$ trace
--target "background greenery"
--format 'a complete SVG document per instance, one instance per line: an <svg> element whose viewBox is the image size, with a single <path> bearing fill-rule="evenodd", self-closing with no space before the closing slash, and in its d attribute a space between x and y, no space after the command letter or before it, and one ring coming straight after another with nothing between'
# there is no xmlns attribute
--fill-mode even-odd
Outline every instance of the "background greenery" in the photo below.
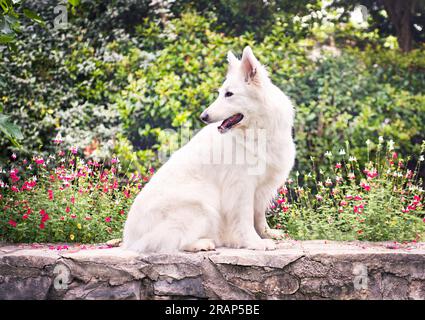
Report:
<svg viewBox="0 0 425 320"><path fill-rule="evenodd" d="M259 60L266 65L274 82L293 100L297 110L294 134L297 146L297 161L293 173L309 171L312 157L318 165L312 169L319 176L329 169L320 167L326 151L337 153L347 139L360 162L369 160L364 144L367 139L377 141L379 135L394 140L400 154L413 156L408 166L415 168L420 150L421 141L425 139L425 98L424 9L423 1L406 1L398 10L406 9L411 15L400 22L395 19L386 1L336 1L325 3L321 1L239 1L235 0L193 1L188 0L160 1L140 0L68 1L68 23L64 29L52 29L57 0L19 2L14 20L4 11L0 21L0 29L5 45L0 46L0 120L21 129L23 135L14 137L21 145L10 143L10 135L0 135L0 168L14 152L29 158L35 155L47 156L54 151L53 138L61 132L65 147L77 146L81 156L97 160L117 156L128 172L147 173L148 168L160 166L156 154L176 135L165 129L200 129L199 115L216 97L215 91L224 79L228 49L239 55L245 45L251 45ZM358 3L368 7L368 23L353 23L348 14ZM411 45L406 46L406 34L398 29L407 23ZM26 9L27 19L19 19ZM374 152L376 145L372 144L369 151Z"/></svg>

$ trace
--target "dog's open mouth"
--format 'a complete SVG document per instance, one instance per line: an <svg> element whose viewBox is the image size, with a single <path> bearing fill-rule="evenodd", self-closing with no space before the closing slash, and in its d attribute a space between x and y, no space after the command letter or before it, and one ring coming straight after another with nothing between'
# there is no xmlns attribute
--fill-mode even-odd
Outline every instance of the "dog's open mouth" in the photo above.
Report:
<svg viewBox="0 0 425 320"><path fill-rule="evenodd" d="M218 131L223 134L229 130L237 124L242 120L244 116L240 113L238 113L224 120L218 128Z"/></svg>

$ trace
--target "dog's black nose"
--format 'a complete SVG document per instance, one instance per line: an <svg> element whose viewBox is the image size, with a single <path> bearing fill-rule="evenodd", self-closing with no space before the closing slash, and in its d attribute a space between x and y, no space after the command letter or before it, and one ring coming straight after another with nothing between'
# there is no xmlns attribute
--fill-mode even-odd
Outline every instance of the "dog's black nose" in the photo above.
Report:
<svg viewBox="0 0 425 320"><path fill-rule="evenodd" d="M202 113L200 117L201 120L206 123L208 122L209 116L207 113Z"/></svg>

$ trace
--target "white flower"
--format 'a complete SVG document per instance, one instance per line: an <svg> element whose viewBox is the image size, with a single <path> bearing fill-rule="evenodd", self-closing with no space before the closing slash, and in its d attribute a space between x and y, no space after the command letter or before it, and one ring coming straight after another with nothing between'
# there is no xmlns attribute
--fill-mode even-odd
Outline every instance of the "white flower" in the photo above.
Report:
<svg viewBox="0 0 425 320"><path fill-rule="evenodd" d="M340 149L339 151L339 155L346 155L346 153L344 149Z"/></svg>
<svg viewBox="0 0 425 320"><path fill-rule="evenodd" d="M366 145L370 145L371 142L368 138L366 141Z"/></svg>
<svg viewBox="0 0 425 320"><path fill-rule="evenodd" d="M394 141L391 139L392 140L388 141L388 150L390 151L394 150Z"/></svg>
<svg viewBox="0 0 425 320"><path fill-rule="evenodd" d="M329 158L333 157L332 156L332 152L330 151L326 151L324 155Z"/></svg>
<svg viewBox="0 0 425 320"><path fill-rule="evenodd" d="M352 156L350 156L349 159L349 161L356 162L357 161L356 157Z"/></svg>
<svg viewBox="0 0 425 320"><path fill-rule="evenodd" d="M384 139L383 136L379 136L378 141L380 142L378 143L383 143Z"/></svg>
<svg viewBox="0 0 425 320"><path fill-rule="evenodd" d="M421 162L425 160L424 155L421 155L419 158L420 163Z"/></svg>
<svg viewBox="0 0 425 320"><path fill-rule="evenodd" d="M37 181L37 177L35 175L32 177L33 181Z"/></svg>

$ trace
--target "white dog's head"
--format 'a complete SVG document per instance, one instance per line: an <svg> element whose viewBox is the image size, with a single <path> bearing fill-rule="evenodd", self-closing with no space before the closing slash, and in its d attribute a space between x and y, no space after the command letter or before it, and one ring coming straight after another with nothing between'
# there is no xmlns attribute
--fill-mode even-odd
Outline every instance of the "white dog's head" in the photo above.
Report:
<svg viewBox="0 0 425 320"><path fill-rule="evenodd" d="M232 52L228 51L228 61L229 65L226 79L219 90L219 96L201 115L201 120L207 123L212 123L222 121L218 127L219 133L224 133L234 128L240 128L249 127L252 122L256 122L264 111L262 110L264 103L264 95L270 81L264 68L255 57L250 47L244 48L241 60L238 60Z"/></svg>

